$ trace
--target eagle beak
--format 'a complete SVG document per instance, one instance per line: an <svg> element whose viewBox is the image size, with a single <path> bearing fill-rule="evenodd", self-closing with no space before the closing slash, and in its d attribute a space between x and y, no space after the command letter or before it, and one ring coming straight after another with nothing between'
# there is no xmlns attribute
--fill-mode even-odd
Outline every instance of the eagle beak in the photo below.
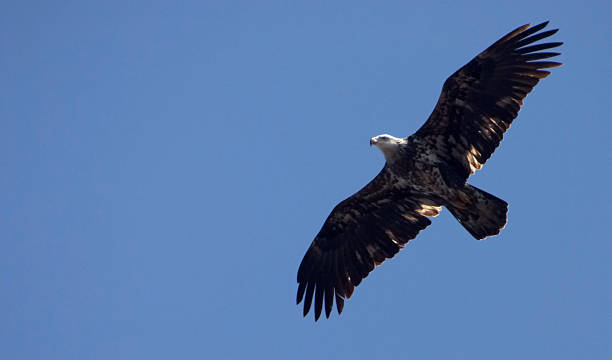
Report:
<svg viewBox="0 0 612 360"><path fill-rule="evenodd" d="M372 138L371 137L369 144L370 142L370 146L373 146L371 145L375 144L375 140Z"/></svg>

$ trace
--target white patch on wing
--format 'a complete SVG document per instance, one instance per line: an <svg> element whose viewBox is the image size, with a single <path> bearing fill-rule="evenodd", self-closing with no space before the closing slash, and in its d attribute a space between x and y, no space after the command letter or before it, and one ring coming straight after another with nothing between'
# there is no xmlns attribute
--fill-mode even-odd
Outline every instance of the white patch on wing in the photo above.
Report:
<svg viewBox="0 0 612 360"><path fill-rule="evenodd" d="M410 214L408 213L404 214L402 214L402 218L403 217L407 220L411 222L417 222L418 219Z"/></svg>
<svg viewBox="0 0 612 360"><path fill-rule="evenodd" d="M497 120L492 117L489 117L487 118L490 123L494 125L499 126L498 122L497 121Z"/></svg>
<svg viewBox="0 0 612 360"><path fill-rule="evenodd" d="M480 156L480 152L473 146L471 146L467 154L467 159L470 166L470 170L472 174L473 173L477 170L481 169L482 166L483 165L476 160L476 156Z"/></svg>
<svg viewBox="0 0 612 360"><path fill-rule="evenodd" d="M393 242L397 245L401 247L403 247L403 246L396 238L393 233L389 230L385 230L386 235L390 238L392 242Z"/></svg>
<svg viewBox="0 0 612 360"><path fill-rule="evenodd" d="M436 206L421 204L421 209L417 209L416 211L423 216L434 217L438 216L442 208L441 206Z"/></svg>
<svg viewBox="0 0 612 360"><path fill-rule="evenodd" d="M492 117L486 117L486 121L487 119L490 123L488 127L490 131L495 132L493 133L498 133L500 130L501 129L503 135L503 131L505 131L505 127L502 122L501 125L497 120Z"/></svg>

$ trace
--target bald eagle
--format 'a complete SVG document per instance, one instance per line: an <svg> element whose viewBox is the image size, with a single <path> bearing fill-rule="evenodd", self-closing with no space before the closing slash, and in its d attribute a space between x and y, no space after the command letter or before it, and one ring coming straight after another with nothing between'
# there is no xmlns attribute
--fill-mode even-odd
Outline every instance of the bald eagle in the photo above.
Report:
<svg viewBox="0 0 612 360"><path fill-rule="evenodd" d="M324 304L325 314L329 318L335 300L338 313L342 312L345 299L350 298L355 288L374 268L393 256L430 223L429 217L436 217L444 205L466 230L476 239L497 235L506 224L508 203L467 183L468 177L483 166L502 140L504 133L518 113L525 97L541 79L551 74L544 69L562 65L558 62L541 61L561 54L541 51L561 46L562 42L534 43L555 34L558 29L543 31L548 21L532 27L528 24L517 28L501 38L445 80L438 102L429 118L415 134L406 138L399 138L384 134L372 138L369 142L383 152L386 162L380 173L362 189L337 205L330 214L304 256L297 274L297 304L304 300L303 315L308 315L314 297L315 322L320 317Z"/></svg>

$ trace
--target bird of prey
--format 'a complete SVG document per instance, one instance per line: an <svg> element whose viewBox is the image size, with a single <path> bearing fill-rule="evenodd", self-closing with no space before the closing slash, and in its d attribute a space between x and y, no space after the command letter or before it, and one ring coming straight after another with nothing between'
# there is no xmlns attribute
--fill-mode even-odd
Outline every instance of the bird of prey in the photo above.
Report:
<svg viewBox="0 0 612 360"><path fill-rule="evenodd" d="M314 299L315 322L324 308L326 317L330 315L335 300L338 313L342 312L345 299L350 298L355 288L375 267L393 256L430 223L429 217L436 217L444 205L474 238L481 239L498 234L505 225L508 203L467 183L467 179L487 161L502 140L504 133L517 115L525 97L541 79L551 74L545 70L562 64L544 60L561 54L556 52L542 51L560 46L561 42L535 43L556 33L558 29L543 31L548 21L532 27L528 24L517 28L501 38L445 80L438 102L428 119L417 132L404 139L385 134L372 137L369 145L375 145L383 152L386 162L380 173L361 190L338 204L332 211L307 251L299 267L297 278L298 285L297 304L304 300L303 315L307 315Z"/></svg>

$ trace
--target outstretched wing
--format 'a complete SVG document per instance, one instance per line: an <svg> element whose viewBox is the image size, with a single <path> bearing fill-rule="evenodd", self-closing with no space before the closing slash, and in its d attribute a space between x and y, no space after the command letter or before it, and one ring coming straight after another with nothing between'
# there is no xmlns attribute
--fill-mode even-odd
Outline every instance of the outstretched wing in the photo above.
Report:
<svg viewBox="0 0 612 360"><path fill-rule="evenodd" d="M492 154L501 141L504 133L518 113L525 97L540 80L551 73L542 69L559 66L561 63L540 60L556 56L561 53L540 51L563 45L559 42L530 45L557 32L557 29L540 32L549 22L545 22L535 26L524 25L504 36L448 78L444 84L438 103L426 123L415 133L416 137L433 141L443 156L447 157L458 165L457 170L465 179L476 170L480 168Z"/></svg>
<svg viewBox="0 0 612 360"><path fill-rule="evenodd" d="M409 189L400 187L386 166L376 178L357 193L343 201L334 208L306 253L299 267L297 278L299 285L297 295L297 305L304 299L304 317L309 312L314 296L315 304L315 321L319 318L325 301L326 318L330 315L335 297L338 314L342 312L344 301L352 295L354 289L374 268L385 260L392 257L410 240L416 237L417 233L432 223L426 216L437 216L441 208L431 202L409 192Z"/></svg>

